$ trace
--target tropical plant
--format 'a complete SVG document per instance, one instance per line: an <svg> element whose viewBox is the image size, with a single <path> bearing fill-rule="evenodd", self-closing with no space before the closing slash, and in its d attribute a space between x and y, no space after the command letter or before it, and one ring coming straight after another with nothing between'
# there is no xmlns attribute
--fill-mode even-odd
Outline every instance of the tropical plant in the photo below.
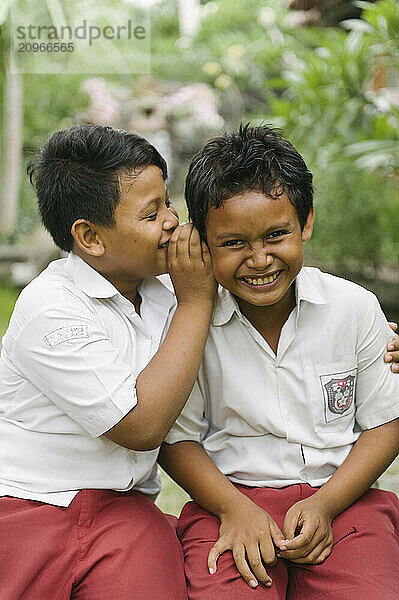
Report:
<svg viewBox="0 0 399 600"><path fill-rule="evenodd" d="M399 85L399 4L393 0L357 3L363 11L362 18L345 22L341 28L299 27L285 3L272 0L222 0L201 3L201 27L195 39L180 36L176 0L168 0L156 3L152 11L152 71L171 91L183 85L206 83L213 88L221 112L228 127L235 126L242 120L265 121L281 127L305 157L315 175L318 219L310 258L354 268L375 269L381 264L397 263L399 256L397 228L399 209L397 195L399 110L395 90ZM50 131L72 124L87 108L90 96L80 87L86 75L25 74L24 78L25 100L24 162L37 149ZM24 178L19 201L22 208L18 231L28 230L34 218L33 195ZM132 88L135 76L120 74L103 78ZM0 76L0 86L5 90L4 72ZM0 31L0 44L4 44L4 27ZM47 0L53 9L60 0ZM110 8L119 0L111 0Z"/></svg>
<svg viewBox="0 0 399 600"><path fill-rule="evenodd" d="M163 55L153 62L158 72L187 81L204 81L214 86L219 95L221 110L230 127L242 120L265 121L280 127L304 155L315 176L318 215L317 226L311 248L310 259L337 264L345 268L359 270L377 269L381 263L396 265L399 258L397 181L398 173L399 103L393 91L399 86L398 50L399 46L399 4L393 0L381 0L374 4L367 2L355 3L363 9L362 18L345 22L341 28L299 27L284 3L237 0L234 4L228 0L207 3L203 8L202 27L196 40L179 40L175 16L171 10L168 19L169 46L162 40ZM162 69L169 60L173 63L173 70Z"/></svg>

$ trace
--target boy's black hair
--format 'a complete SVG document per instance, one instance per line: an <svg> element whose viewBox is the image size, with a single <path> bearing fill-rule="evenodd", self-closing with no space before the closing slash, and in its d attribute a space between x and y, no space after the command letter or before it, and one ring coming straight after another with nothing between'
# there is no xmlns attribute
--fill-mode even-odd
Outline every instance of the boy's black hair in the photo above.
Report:
<svg viewBox="0 0 399 600"><path fill-rule="evenodd" d="M146 167L154 165L160 168L164 181L167 177L167 164L159 153L148 141L133 133L99 125L77 125L67 129L58 131L49 138L39 153L28 165L27 172L37 194L39 210L44 225L60 248L65 251L71 251L73 243L71 227L77 219L86 219L94 224L115 227L115 209L120 199L120 179L122 175L134 175Z"/></svg>
<svg viewBox="0 0 399 600"><path fill-rule="evenodd" d="M216 137L207 142L191 161L185 185L185 196L190 218L204 240L206 240L206 224L207 214L210 206L217 208L222 205L225 200L248 191L259 191L270 197L277 198L285 192L296 209L301 228L305 225L309 213L313 205L312 175L301 156L289 142L281 135L280 130L267 125L253 126L249 124L239 126L239 130Z"/></svg>

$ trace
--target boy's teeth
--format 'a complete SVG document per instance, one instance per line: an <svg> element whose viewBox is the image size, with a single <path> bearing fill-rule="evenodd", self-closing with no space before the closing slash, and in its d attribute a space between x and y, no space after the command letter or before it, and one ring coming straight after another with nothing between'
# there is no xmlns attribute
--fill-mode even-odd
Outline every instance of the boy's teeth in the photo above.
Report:
<svg viewBox="0 0 399 600"><path fill-rule="evenodd" d="M252 285L264 285L272 282L276 279L279 274L279 272L278 272L274 274L274 275L262 278L250 278L248 277L243 279Z"/></svg>

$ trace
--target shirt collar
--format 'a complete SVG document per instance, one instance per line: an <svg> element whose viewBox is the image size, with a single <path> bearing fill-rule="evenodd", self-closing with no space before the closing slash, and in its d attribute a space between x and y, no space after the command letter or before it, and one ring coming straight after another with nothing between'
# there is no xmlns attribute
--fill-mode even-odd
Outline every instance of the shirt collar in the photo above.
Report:
<svg viewBox="0 0 399 600"><path fill-rule="evenodd" d="M220 326L226 324L232 317L235 312L238 316L241 314L236 300L231 292L219 285L213 314L212 323L215 326Z"/></svg>
<svg viewBox="0 0 399 600"><path fill-rule="evenodd" d="M66 267L74 283L88 296L94 298L110 298L121 293L103 276L77 255L72 252L68 255ZM149 296L152 301L158 304L170 306L173 304L174 296L173 287L169 275L160 275L162 276L143 279L138 288L141 296Z"/></svg>
<svg viewBox="0 0 399 600"><path fill-rule="evenodd" d="M172 282L168 274L163 274L156 277L144 278L138 287L138 290L141 296L147 298L152 302L169 308L177 303Z"/></svg>
<svg viewBox="0 0 399 600"><path fill-rule="evenodd" d="M239 317L241 314L239 307L232 293L221 286L219 287L215 305L212 322L213 326L220 326L226 324L232 317L235 312ZM301 301L305 301L316 304L326 304L327 302L312 281L310 275L306 270L302 268L295 281L296 287L297 306L299 306Z"/></svg>
<svg viewBox="0 0 399 600"><path fill-rule="evenodd" d="M306 301L315 304L327 304L328 302L313 282L311 275L312 269L307 269L306 267L301 269L296 279L296 292L297 306L299 307L301 301Z"/></svg>
<svg viewBox="0 0 399 600"><path fill-rule="evenodd" d="M93 298L109 298L118 294L118 290L105 278L77 255L72 252L68 255L66 267L73 281L84 293Z"/></svg>

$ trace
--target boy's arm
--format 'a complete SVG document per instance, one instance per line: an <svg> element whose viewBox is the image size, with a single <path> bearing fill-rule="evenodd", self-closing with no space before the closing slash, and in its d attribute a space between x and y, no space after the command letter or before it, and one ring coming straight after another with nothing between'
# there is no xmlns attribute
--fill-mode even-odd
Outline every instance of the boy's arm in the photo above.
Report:
<svg viewBox="0 0 399 600"><path fill-rule="evenodd" d="M168 250L169 271L175 288L178 304L165 339L152 359L136 379L137 404L124 418L103 435L120 445L135 450L143 451L157 448L162 442L181 411L192 389L200 365L212 314L216 285L212 272L210 255L206 245L202 244L198 233L190 223L177 227L170 240Z"/></svg>
<svg viewBox="0 0 399 600"><path fill-rule="evenodd" d="M139 451L158 447L183 406L194 383L204 347L213 308L213 299L216 287L212 272L210 256L205 247L202 253L199 234L189 225L179 228L174 232L169 259L178 301L178 305L170 329L157 353L138 375L133 366L135 356L125 358L111 339L105 323L88 304L72 294L58 293L42 300L36 288L28 288L19 300L21 314L27 313L26 319L12 319L8 334L6 358L30 384L38 389L56 406L82 427L93 438L104 434L120 445ZM151 352L149 340L147 352Z"/></svg>
<svg viewBox="0 0 399 600"><path fill-rule="evenodd" d="M383 363L381 349L386 345L391 333L387 326L385 317L375 296L364 290L357 297L358 331L356 345L358 369L355 397L357 423L363 431L346 459L329 481L322 486L319 491L306 501L296 504L288 511L283 529L286 537L291 539L286 546L290 551L280 553L285 557L304 563L318 563L325 559L331 551L333 541L331 525L332 519L360 497L376 480L393 460L398 452L399 426L397 419L399 413L397 401L399 392L399 379ZM301 533L294 538L296 525Z"/></svg>
<svg viewBox="0 0 399 600"><path fill-rule="evenodd" d="M274 565L276 561L275 546L283 537L281 531L270 516L234 487L225 475L221 473L199 443L191 441L182 441L171 445L163 443L158 460L167 473L184 488L199 505L220 519L219 538L208 555L208 567L211 574L217 570L217 558L227 550L231 550L237 567L242 576L251 587L256 587L259 581L268 587L273 583L263 565Z"/></svg>
<svg viewBox="0 0 399 600"><path fill-rule="evenodd" d="M392 363L390 369L395 373L399 373L399 335L396 334L392 340L387 344L387 352L384 357L384 361L388 363ZM389 325L393 331L397 331L398 327L397 323L390 322Z"/></svg>
<svg viewBox="0 0 399 600"><path fill-rule="evenodd" d="M378 427L364 431L360 436L346 459L331 478L311 497L297 503L290 508L286 515L283 529L286 540L280 543L280 547L287 547L286 551L280 552L283 557L299 563L321 563L330 554L333 541L331 529L331 524L334 518L348 507L370 488L370 487L386 469L399 452L399 418ZM294 538L298 526L301 532Z"/></svg>

